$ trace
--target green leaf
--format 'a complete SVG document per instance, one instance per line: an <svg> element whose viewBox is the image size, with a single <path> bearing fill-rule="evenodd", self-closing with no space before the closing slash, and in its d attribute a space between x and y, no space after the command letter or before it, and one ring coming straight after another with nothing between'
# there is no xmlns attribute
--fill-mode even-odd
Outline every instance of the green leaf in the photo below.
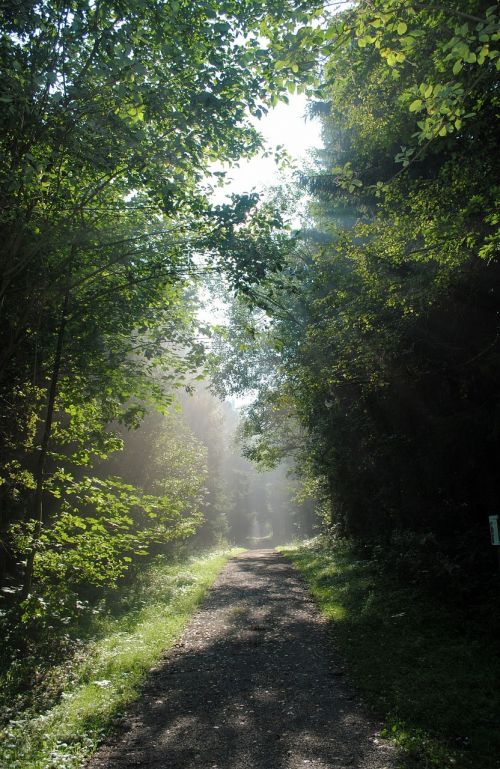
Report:
<svg viewBox="0 0 500 769"><path fill-rule="evenodd" d="M423 106L423 103L421 99L416 99L410 104L409 108L410 112L416 112L421 110Z"/></svg>

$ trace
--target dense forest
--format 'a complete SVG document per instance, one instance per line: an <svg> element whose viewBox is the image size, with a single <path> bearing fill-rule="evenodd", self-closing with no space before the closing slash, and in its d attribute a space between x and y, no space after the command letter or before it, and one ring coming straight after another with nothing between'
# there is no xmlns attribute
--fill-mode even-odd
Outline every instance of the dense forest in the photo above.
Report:
<svg viewBox="0 0 500 769"><path fill-rule="evenodd" d="M171 559L227 544L270 546L323 532L329 544L350 539L361 557L380 559L406 581L447 594L452 601L493 605L498 592L498 547L492 546L489 518L499 513L500 415L500 273L498 223L498 8L489 0L310 2L306 0L73 0L66 2L14 0L1 5L0 304L0 568L5 659L6 718L19 689L34 684L55 660L74 656L87 618L110 607L123 585L133 585L157 557ZM229 167L265 151L258 123L280 102L307 95L307 120L321 123L323 147L268 192L251 190L215 203ZM210 322L203 301L209 295L224 306L225 321ZM248 406L230 405L243 396Z"/></svg>
<svg viewBox="0 0 500 769"><path fill-rule="evenodd" d="M497 57L498 21L495 8L485 3L433 4L359 3L324 33L335 42L326 48L320 89L308 109L322 122L324 146L293 188L279 192L293 202L310 193L308 216L283 269L235 301L230 332L220 336L215 376L223 392L239 393L250 385L259 390L244 427L247 455L264 466L272 466L284 456L292 455L301 475L320 492L324 522L332 532L371 543L394 543L396 550L409 551L424 573L450 577L461 590L473 589L495 578L497 563L489 532L489 517L498 511L499 401L498 131L495 122L498 105Z"/></svg>
<svg viewBox="0 0 500 769"><path fill-rule="evenodd" d="M214 403L205 402L205 434L198 436L174 414L175 391L193 391L204 375L204 353L210 329L199 320L197 289L205 277L222 276L231 292L242 292L282 265L288 238L278 213L255 194L233 197L226 205L211 204L211 190L221 181L224 172L210 173L214 162L233 161L256 152L261 140L250 119L267 111L271 102L286 92L286 85L274 72L277 53L270 56L264 39L278 51L303 13L295 3L266 7L259 3L179 4L77 2L73 5L9 3L2 17L2 255L1 464L2 555L8 594L20 598L23 617L36 616L54 590L58 603L81 584L112 585L138 556L204 529L207 543L224 535L227 524L216 446L206 449L218 428L209 426ZM124 460L140 450L145 467ZM115 455L125 449L123 464Z"/></svg>

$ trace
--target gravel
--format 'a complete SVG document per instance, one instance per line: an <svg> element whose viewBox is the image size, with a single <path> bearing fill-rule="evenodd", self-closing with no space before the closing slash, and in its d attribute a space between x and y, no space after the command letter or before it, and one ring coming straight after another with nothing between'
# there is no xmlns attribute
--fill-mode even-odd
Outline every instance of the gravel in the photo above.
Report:
<svg viewBox="0 0 500 769"><path fill-rule="evenodd" d="M377 734L381 724L374 722L347 681L327 634L327 625L310 598L295 568L274 550L256 550L232 558L175 646L152 672L142 692L112 738L92 759L88 769L341 769L394 769L397 756L392 747Z"/></svg>

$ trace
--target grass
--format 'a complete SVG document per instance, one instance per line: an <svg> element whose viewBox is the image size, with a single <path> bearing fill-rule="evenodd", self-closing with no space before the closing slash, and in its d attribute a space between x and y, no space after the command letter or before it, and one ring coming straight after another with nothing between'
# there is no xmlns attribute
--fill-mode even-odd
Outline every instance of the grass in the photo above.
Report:
<svg viewBox="0 0 500 769"><path fill-rule="evenodd" d="M138 696L139 686L149 671L176 640L225 563L237 550L217 552L171 565L160 559L147 569L129 595L126 608L118 615L96 620L95 634L98 639L85 645L70 672L65 664L59 672L66 677L66 684L57 704L44 712L28 711L17 715L0 734L0 766L4 769L78 769L90 757L127 705ZM56 678L58 671L51 671Z"/></svg>
<svg viewBox="0 0 500 769"><path fill-rule="evenodd" d="M494 632L495 622L482 607L452 607L410 585L403 584L373 561L360 560L353 546L346 544L334 547L318 540L280 549L300 570L320 608L329 619L333 642L344 659L349 679L375 711L386 720L385 734L392 737L404 751L406 767L473 769L497 769L500 765L500 661L498 638Z"/></svg>

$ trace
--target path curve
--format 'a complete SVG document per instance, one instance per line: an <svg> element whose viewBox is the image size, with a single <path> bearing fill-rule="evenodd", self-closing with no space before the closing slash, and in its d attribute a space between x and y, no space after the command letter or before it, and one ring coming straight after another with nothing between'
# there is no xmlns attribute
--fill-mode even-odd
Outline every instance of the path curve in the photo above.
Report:
<svg viewBox="0 0 500 769"><path fill-rule="evenodd" d="M229 562L174 649L170 650L155 670L112 741L103 747L88 765L91 769L394 769L395 755L391 747L377 736L378 725L370 719L345 682L341 667L333 656L325 622L311 600L296 569L272 549L246 552Z"/></svg>

